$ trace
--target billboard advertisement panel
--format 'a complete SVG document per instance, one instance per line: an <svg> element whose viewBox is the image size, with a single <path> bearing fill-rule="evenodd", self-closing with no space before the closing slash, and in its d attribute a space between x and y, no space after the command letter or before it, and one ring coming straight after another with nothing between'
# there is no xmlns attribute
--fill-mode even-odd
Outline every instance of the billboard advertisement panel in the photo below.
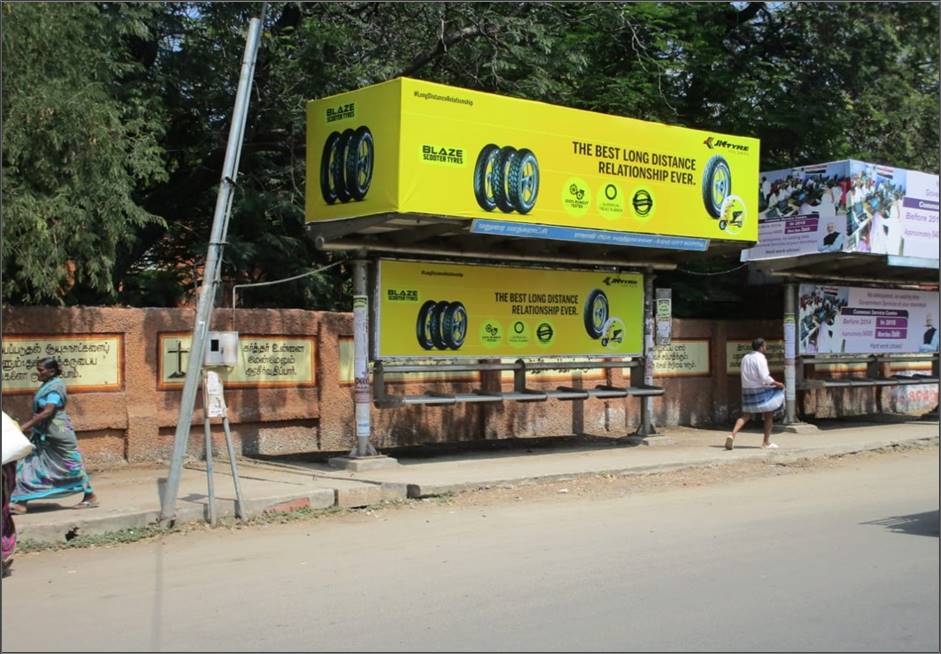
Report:
<svg viewBox="0 0 941 654"><path fill-rule="evenodd" d="M799 288L799 354L836 353L867 354L937 352L939 340L938 324L939 292L801 284Z"/></svg>
<svg viewBox="0 0 941 654"><path fill-rule="evenodd" d="M643 275L636 273L590 272L441 263L381 260L378 269L374 343L376 358L479 358L569 356L623 356L643 353Z"/></svg>
<svg viewBox="0 0 941 654"><path fill-rule="evenodd" d="M306 215L309 222L365 216L385 212L439 215L471 219L683 237L753 242L757 239L757 192L759 140L659 124L403 78L308 103Z"/></svg>
<svg viewBox="0 0 941 654"><path fill-rule="evenodd" d="M937 260L939 239L939 177L934 175L851 160L760 173L759 204L759 237L757 245L743 253L742 260L760 260L821 253L846 252L879 254Z"/></svg>

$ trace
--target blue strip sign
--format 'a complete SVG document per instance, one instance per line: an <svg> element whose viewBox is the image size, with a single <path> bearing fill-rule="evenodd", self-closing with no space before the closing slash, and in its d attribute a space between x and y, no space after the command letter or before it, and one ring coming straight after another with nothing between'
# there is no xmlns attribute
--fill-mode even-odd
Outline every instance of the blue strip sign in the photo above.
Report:
<svg viewBox="0 0 941 654"><path fill-rule="evenodd" d="M473 219L470 233L544 239L595 244L667 249L704 252L709 248L709 239L689 237L681 237L567 227L482 219Z"/></svg>

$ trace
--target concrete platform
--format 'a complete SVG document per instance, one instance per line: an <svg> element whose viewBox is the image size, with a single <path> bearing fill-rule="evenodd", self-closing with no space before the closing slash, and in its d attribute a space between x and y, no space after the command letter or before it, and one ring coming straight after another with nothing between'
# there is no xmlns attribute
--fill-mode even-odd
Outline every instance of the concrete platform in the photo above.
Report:
<svg viewBox="0 0 941 654"><path fill-rule="evenodd" d="M374 456L357 457L345 456L328 458L328 464L333 468L358 472L394 468L399 465L397 459L384 455L372 455Z"/></svg>

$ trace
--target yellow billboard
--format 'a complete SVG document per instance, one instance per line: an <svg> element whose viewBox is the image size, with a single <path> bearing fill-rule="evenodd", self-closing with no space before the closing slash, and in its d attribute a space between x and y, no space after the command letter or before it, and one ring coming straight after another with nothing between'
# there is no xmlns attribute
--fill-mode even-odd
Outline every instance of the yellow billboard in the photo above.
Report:
<svg viewBox="0 0 941 654"><path fill-rule="evenodd" d="M583 229L750 242L757 241L759 140L620 117L402 78L308 103L306 205L308 223L388 213L443 215L471 219Z"/></svg>
<svg viewBox="0 0 941 654"><path fill-rule="evenodd" d="M375 330L376 357L477 358L567 356L625 356L643 352L643 278L639 273L590 272L423 262L381 260L378 269Z"/></svg>

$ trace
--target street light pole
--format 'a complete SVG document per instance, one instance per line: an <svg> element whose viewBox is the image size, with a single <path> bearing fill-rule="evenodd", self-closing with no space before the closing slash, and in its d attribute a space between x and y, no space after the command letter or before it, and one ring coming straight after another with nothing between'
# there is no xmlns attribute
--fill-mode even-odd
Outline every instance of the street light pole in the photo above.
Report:
<svg viewBox="0 0 941 654"><path fill-rule="evenodd" d="M265 11L263 3L259 16L250 21L224 163L215 209L203 277L198 300L196 316L174 441L174 448L168 477L161 500L160 522L165 523L175 518L175 507L183 461L186 451L197 392L206 348L214 301L216 286L221 276L222 257L237 174L249 103L250 94Z"/></svg>

